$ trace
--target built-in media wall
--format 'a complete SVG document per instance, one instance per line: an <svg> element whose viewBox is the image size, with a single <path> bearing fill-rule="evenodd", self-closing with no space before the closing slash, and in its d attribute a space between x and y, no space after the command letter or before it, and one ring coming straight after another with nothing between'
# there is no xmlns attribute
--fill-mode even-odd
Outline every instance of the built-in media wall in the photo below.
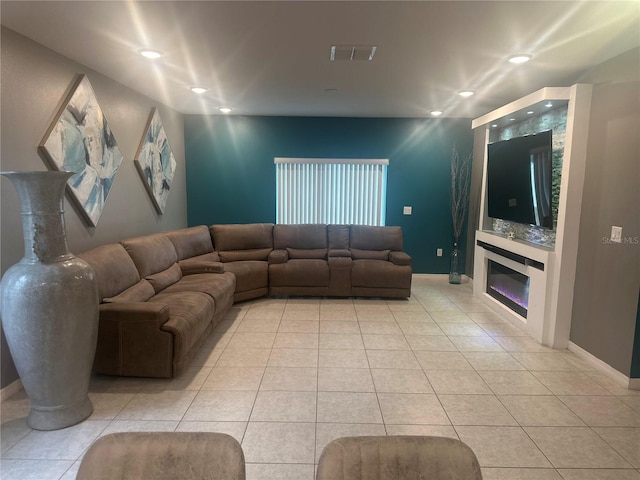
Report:
<svg viewBox="0 0 640 480"><path fill-rule="evenodd" d="M552 194L551 203L553 223L553 228L549 229L523 223L512 222L497 218L493 218L491 227L495 231L506 235L511 232L518 238L537 244L553 248L555 244L556 230L563 158L565 142L567 117L567 102L548 102L548 109L538 114L502 127L497 127L490 130L490 142L496 142L513 139L546 131L552 131Z"/></svg>
<svg viewBox="0 0 640 480"><path fill-rule="evenodd" d="M401 225L404 233L404 248L413 258L413 265L415 273L447 273L449 268L449 255L453 239L449 201L451 147L456 143L460 152L471 151L473 139L470 120L462 119L301 118L287 117L203 116L188 114L185 118L185 140L187 164L188 225L223 223L274 222L276 193L274 157L355 158L389 158L387 193L386 225ZM412 216L403 215L403 206L412 206ZM442 257L435 256L438 248L445 250Z"/></svg>

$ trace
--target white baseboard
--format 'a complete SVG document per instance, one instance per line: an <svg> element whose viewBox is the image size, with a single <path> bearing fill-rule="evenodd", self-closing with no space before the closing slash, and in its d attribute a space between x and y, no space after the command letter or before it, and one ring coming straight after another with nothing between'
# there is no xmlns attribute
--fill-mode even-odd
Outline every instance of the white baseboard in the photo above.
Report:
<svg viewBox="0 0 640 480"><path fill-rule="evenodd" d="M448 279L449 274L447 273L438 274L426 273L412 273L412 277L416 278L431 279L441 279L445 280ZM461 274L463 284L468 283L472 283L473 279L465 274Z"/></svg>
<svg viewBox="0 0 640 480"><path fill-rule="evenodd" d="M9 398L23 389L22 381L18 379L6 386L0 390L0 403L4 402L5 400Z"/></svg>
<svg viewBox="0 0 640 480"><path fill-rule="evenodd" d="M592 354L569 340L568 347L569 350L592 365L600 371L610 377L610 378L626 388L636 390L640 389L640 379L633 379L628 377Z"/></svg>

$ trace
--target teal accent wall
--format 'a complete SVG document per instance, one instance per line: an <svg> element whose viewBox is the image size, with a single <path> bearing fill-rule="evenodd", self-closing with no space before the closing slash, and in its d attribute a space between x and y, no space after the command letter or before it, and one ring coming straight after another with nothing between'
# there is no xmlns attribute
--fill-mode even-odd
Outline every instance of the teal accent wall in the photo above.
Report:
<svg viewBox="0 0 640 480"><path fill-rule="evenodd" d="M404 236L404 249L412 256L414 273L447 273L449 268L449 253L452 247L452 230L449 200L450 164L451 148L455 143L461 153L471 151L473 139L470 119L427 119L222 116L185 115L185 145L188 215L188 225L226 223L275 222L275 174L274 157L356 158L388 158L386 225L401 225ZM407 217L401 213L405 205L413 207L413 214ZM444 248L444 257L436 257L436 248Z"/></svg>

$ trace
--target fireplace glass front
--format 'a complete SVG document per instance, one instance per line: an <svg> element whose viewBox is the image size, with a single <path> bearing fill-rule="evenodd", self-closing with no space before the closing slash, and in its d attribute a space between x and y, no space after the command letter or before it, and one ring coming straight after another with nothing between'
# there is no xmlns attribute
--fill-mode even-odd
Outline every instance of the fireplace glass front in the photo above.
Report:
<svg viewBox="0 0 640 480"><path fill-rule="evenodd" d="M489 260L487 275L487 293L500 302L526 319L527 317L530 277L494 261Z"/></svg>

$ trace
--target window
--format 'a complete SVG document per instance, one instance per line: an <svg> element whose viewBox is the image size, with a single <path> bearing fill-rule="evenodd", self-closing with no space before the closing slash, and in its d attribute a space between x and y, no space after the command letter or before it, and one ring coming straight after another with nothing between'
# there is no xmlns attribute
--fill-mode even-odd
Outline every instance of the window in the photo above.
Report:
<svg viewBox="0 0 640 480"><path fill-rule="evenodd" d="M326 159L294 158L275 158L276 172L276 223L285 224L318 223L374 225L385 226L387 159Z"/></svg>

